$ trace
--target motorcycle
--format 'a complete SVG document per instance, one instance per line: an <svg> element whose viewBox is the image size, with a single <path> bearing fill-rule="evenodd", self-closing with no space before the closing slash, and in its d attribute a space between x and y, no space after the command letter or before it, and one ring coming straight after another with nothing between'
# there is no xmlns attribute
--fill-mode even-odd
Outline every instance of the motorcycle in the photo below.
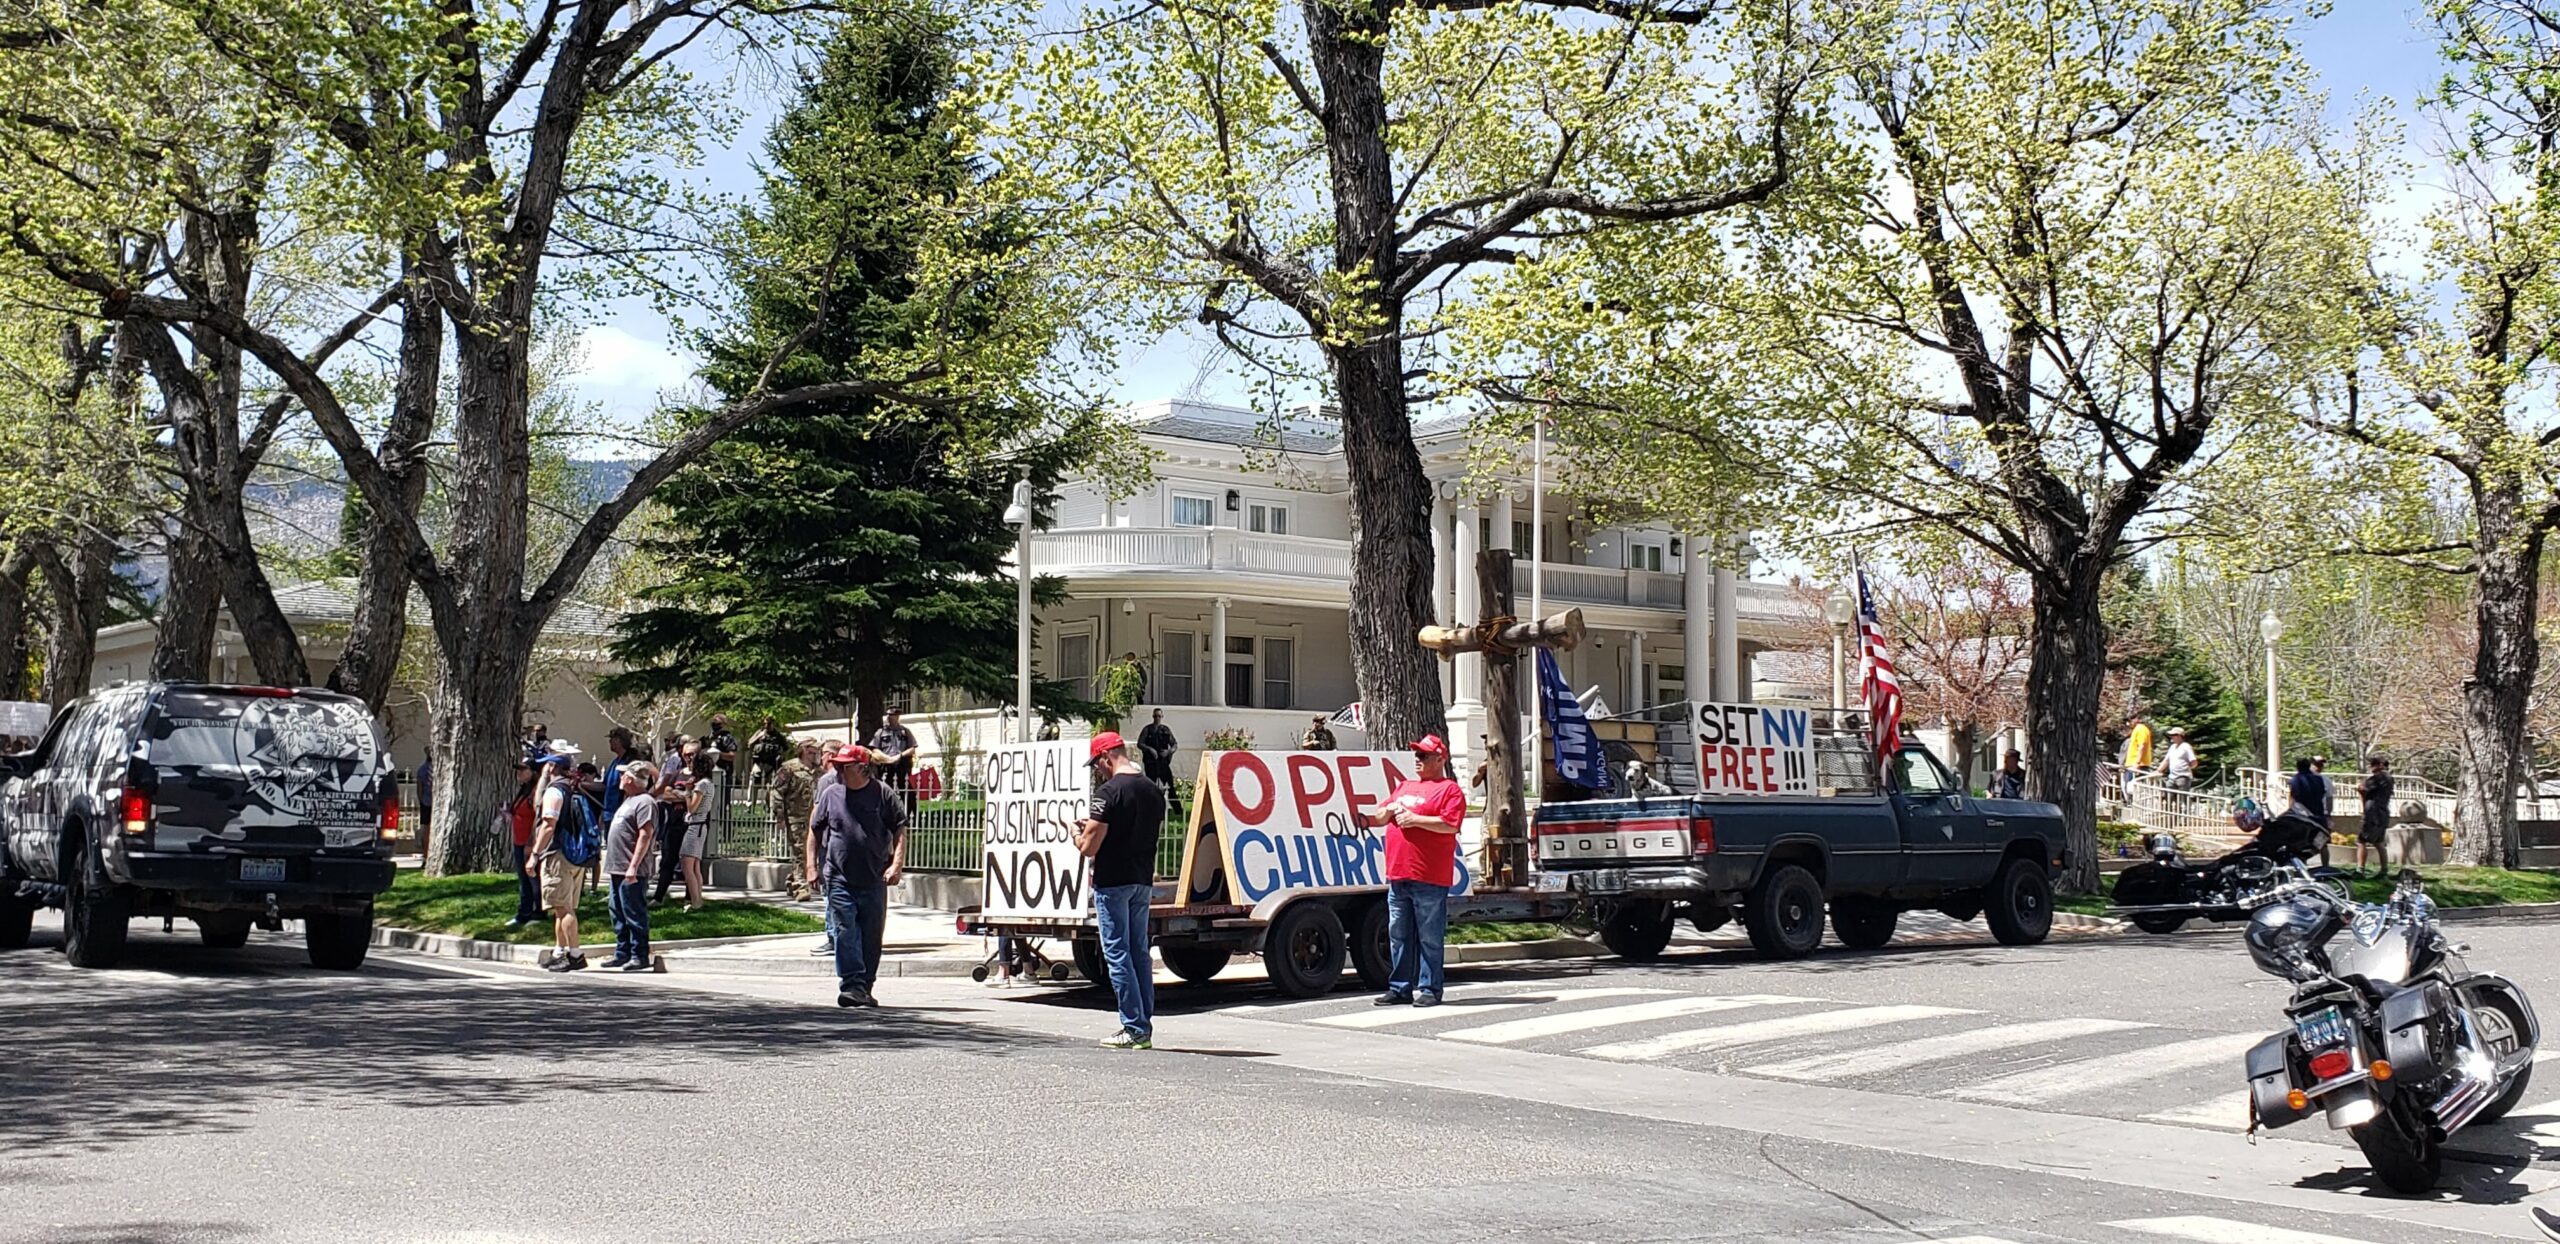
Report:
<svg viewBox="0 0 2560 1244"><path fill-rule="evenodd" d="M2290 812L2270 820L2250 844L2212 861L2193 865L2182 859L2173 836L2163 833L2150 839L2151 861L2125 869L2116 880L2107 914L2126 916L2140 929L2153 934L2174 933L2190 919L2200 918L2223 922L2242 920L2268 895L2285 884L2318 853L2328 833L2308 817ZM2337 877L2331 869L2309 869L2311 877L2327 882Z"/></svg>
<svg viewBox="0 0 2560 1244"><path fill-rule="evenodd" d="M2287 1028L2253 1047L2245 1057L2252 1109L2251 1130L2280 1128L2323 1110L2330 1128L2348 1130L2382 1184L2399 1193L2416 1194L2432 1188L2441 1174L2443 1142L2463 1127L2502 1118L2526 1092L2539 1035L2537 1018L2521 989L2500 975L2470 970L2461 957L2465 947L2445 939L2415 871L2404 870L2391 897L2383 904L2352 904L2325 885L2305 880L2283 883L2251 912L2244 939L2258 968L2294 983Z"/></svg>

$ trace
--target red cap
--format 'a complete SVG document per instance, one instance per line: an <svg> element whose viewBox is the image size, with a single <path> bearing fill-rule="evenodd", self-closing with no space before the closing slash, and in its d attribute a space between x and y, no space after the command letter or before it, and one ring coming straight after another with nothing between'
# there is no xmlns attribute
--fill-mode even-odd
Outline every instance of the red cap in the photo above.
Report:
<svg viewBox="0 0 2560 1244"><path fill-rule="evenodd" d="M1427 734L1412 742L1410 750L1419 753L1446 756L1448 752L1445 742L1437 734Z"/></svg>
<svg viewBox="0 0 2560 1244"><path fill-rule="evenodd" d="M824 764L831 765L849 762L869 763L871 758L868 750L859 745L847 745L829 752L823 759Z"/></svg>
<svg viewBox="0 0 2560 1244"><path fill-rule="evenodd" d="M1107 731L1091 736L1088 746L1088 760L1098 759L1107 752L1124 747L1124 741L1118 733Z"/></svg>

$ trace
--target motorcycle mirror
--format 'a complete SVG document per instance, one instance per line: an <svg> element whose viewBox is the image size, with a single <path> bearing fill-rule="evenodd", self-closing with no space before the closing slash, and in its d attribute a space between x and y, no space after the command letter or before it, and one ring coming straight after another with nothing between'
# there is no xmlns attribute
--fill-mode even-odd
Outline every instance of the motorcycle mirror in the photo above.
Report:
<svg viewBox="0 0 2560 1244"><path fill-rule="evenodd" d="M2420 876L2414 868L2404 866L2397 879L2399 885L2406 886L2414 886L2420 884Z"/></svg>

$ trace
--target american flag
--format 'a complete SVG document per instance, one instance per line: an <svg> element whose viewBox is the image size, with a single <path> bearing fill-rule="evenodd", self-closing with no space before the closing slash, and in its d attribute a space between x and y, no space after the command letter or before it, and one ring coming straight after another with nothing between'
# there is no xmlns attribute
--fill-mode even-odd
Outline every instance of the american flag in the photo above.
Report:
<svg viewBox="0 0 2560 1244"><path fill-rule="evenodd" d="M1882 771L1890 775L1893 761L1901 748L1902 697L1897 672L1887 651L1884 633L1866 574L1861 569L1856 572L1858 596L1858 650L1863 701L1868 720L1870 742Z"/></svg>

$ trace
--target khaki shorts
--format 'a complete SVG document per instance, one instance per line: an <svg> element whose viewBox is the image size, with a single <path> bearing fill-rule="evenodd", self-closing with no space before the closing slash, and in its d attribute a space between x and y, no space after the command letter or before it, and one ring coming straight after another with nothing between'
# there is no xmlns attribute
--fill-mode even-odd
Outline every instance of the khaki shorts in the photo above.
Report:
<svg viewBox="0 0 2560 1244"><path fill-rule="evenodd" d="M584 868L571 865L560 852L545 852L539 863L541 890L545 906L556 915L576 911L585 872Z"/></svg>

